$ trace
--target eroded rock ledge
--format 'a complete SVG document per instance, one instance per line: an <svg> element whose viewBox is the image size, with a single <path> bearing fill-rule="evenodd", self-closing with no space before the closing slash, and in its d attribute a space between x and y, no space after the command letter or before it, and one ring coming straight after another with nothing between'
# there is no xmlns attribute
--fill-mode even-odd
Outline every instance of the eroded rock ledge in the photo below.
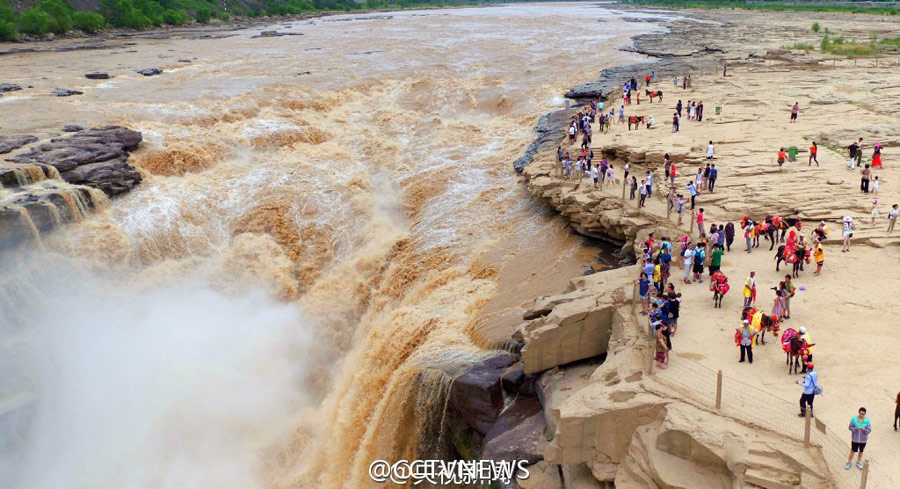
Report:
<svg viewBox="0 0 900 489"><path fill-rule="evenodd" d="M141 174L127 162L131 152L136 151L142 140L141 133L117 125L87 130L77 129L72 136L56 138L37 144L38 138L29 135L0 137L0 154L12 153L0 166L0 248L8 247L30 240L39 240L40 235L65 223L80 220L95 209L107 206L108 198L126 193L141 182Z"/></svg>

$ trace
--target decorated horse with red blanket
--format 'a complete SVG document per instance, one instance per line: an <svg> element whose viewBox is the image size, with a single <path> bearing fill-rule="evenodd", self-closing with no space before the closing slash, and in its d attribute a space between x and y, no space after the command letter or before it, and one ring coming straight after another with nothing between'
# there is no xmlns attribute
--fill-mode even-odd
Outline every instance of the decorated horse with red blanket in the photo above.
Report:
<svg viewBox="0 0 900 489"><path fill-rule="evenodd" d="M645 91L646 96L647 96L652 104L653 102L654 97L658 97L660 102L662 102L663 98L663 94L662 90L649 90L649 89Z"/></svg>
<svg viewBox="0 0 900 489"><path fill-rule="evenodd" d="M781 340L783 349L786 353L786 362L789 374L795 374L799 372L801 365L801 357L808 356L808 347L797 331L792 328L788 328L784 333Z"/></svg>
<svg viewBox="0 0 900 489"><path fill-rule="evenodd" d="M710 289L713 293L714 307L721 308L722 300L730 288L727 277L720 271L716 271L710 279Z"/></svg>

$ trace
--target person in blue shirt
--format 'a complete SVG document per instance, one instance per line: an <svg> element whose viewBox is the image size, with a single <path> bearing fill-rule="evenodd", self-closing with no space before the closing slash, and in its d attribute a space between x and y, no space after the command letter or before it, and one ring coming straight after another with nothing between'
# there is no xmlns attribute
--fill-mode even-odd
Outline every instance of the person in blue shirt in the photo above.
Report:
<svg viewBox="0 0 900 489"><path fill-rule="evenodd" d="M845 470L850 470L854 453L857 453L857 461L856 465L858 469L863 470L862 458L867 442L868 435L871 433L871 427L870 420L866 417L867 411L865 407L859 407L858 416L851 418L849 426L851 433L852 440L851 445L851 451L847 462L845 466Z"/></svg>
<svg viewBox="0 0 900 489"><path fill-rule="evenodd" d="M696 204L695 199L699 192L698 191L695 185L693 180L691 180L687 185L687 187L690 193L691 197L691 210L694 210Z"/></svg>
<svg viewBox="0 0 900 489"><path fill-rule="evenodd" d="M711 194L714 190L714 188L717 177L717 173L718 171L715 164L712 164L709 173L708 189Z"/></svg>
<svg viewBox="0 0 900 489"><path fill-rule="evenodd" d="M807 372L802 381L795 382L803 387L803 393L800 399L800 417L805 417L807 406L812 416L814 398L815 398L818 379L818 374L814 369L814 365L812 362L808 362L804 365L807 367Z"/></svg>
<svg viewBox="0 0 900 489"><path fill-rule="evenodd" d="M640 276L640 280L635 281L639 288L639 296L641 301L643 305L642 310L642 314L645 315L648 313L649 303L649 294L650 282L647 273L642 272Z"/></svg>

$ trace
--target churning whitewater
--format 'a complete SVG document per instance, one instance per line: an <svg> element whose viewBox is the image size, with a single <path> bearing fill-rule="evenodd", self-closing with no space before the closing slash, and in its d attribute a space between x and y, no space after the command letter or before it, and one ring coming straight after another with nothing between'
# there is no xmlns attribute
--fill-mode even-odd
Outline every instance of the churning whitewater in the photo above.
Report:
<svg viewBox="0 0 900 489"><path fill-rule="evenodd" d="M520 187L510 166L530 142L537 117L563 103L555 96L577 82L594 78L599 67L633 61L632 56L615 50L651 24L623 22L607 10L584 4L527 5L329 17L277 26L303 36L252 38L266 27L237 31L222 39L131 39L137 44L101 52L84 51L8 55L0 58L5 81L44 87L66 86L86 92L72 99L13 93L0 100L6 132L51 137L64 125L123 125L142 133L144 142L130 159L145 180L130 193L101 204L73 223L0 255L0 336L4 428L16 436L0 445L0 486L25 489L369 487L366 469L372 460L441 456L439 405L449 372L506 339L526 299L558 290L597 257ZM96 69L118 73L100 84L81 76ZM159 64L164 74L145 78L131 69ZM543 270L557 279L529 282Z"/></svg>

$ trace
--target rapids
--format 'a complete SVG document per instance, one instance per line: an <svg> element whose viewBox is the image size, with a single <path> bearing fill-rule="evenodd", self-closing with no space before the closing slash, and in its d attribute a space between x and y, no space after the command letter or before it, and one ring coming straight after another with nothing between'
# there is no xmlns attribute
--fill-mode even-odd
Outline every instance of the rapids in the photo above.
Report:
<svg viewBox="0 0 900 489"><path fill-rule="evenodd" d="M225 39L132 39L112 50L0 56L3 81L36 87L0 99L3 132L51 137L65 124L93 125L122 124L144 133L144 144L130 159L146 178L140 186L87 217L41 238L41 246L2 251L0 258L0 360L0 420L17 438L0 444L0 486L35 489L96 487L161 488L368 487L365 470L372 459L414 458L434 444L433 403L446 384L429 367L453 368L503 344L530 298L561 290L569 279L597 262L600 249L569 232L566 225L528 197L510 166L532 139L537 117L563 104L558 95L574 84L595 78L602 67L635 61L635 56L615 49L654 24L623 21L619 15L596 5L553 3L391 13L389 18L357 15L288 22L232 32ZM85 91L85 95L63 99L41 95L59 86ZM252 39L259 31L275 28L305 35ZM165 74L145 79L132 70L158 64ZM82 73L101 70L116 76L101 82L83 79Z"/></svg>

